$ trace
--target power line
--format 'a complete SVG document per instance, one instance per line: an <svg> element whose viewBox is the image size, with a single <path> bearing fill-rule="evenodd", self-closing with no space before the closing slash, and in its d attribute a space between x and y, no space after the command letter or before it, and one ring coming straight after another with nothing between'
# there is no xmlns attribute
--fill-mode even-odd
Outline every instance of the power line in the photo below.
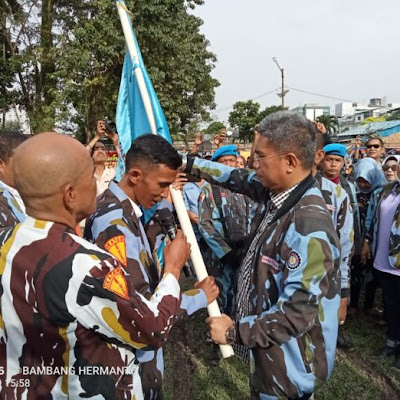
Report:
<svg viewBox="0 0 400 400"><path fill-rule="evenodd" d="M337 100L345 102L355 102L352 100L344 99L321 94L316 93L304 90L286 86L287 87L292 90L300 92L317 96L321 97L326 98Z"/></svg>
<svg viewBox="0 0 400 400"><path fill-rule="evenodd" d="M252 98L248 100L257 100L263 97L273 93L280 89L281 88L277 88L277 89L272 90L268 92L261 94L253 98ZM215 110L211 110L211 113L217 113L228 110L232 108L232 105Z"/></svg>

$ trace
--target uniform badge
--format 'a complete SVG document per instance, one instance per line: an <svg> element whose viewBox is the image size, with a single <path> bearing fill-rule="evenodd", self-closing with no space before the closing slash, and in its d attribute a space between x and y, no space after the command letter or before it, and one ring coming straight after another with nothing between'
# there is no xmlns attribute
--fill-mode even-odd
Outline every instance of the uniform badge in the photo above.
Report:
<svg viewBox="0 0 400 400"><path fill-rule="evenodd" d="M301 257L299 253L293 250L289 253L285 266L290 270L296 270L301 264Z"/></svg>
<svg viewBox="0 0 400 400"><path fill-rule="evenodd" d="M274 270L278 271L279 269L279 265L277 261L265 255L262 255L261 260L261 262L270 265Z"/></svg>
<svg viewBox="0 0 400 400"><path fill-rule="evenodd" d="M104 246L105 250L109 252L111 254L119 261L125 266L127 266L127 261L126 250L125 239L124 235L120 235L112 238L107 241Z"/></svg>
<svg viewBox="0 0 400 400"><path fill-rule="evenodd" d="M119 267L109 272L106 276L103 284L103 288L108 290L127 300L129 299L127 282L125 276L122 271L121 267Z"/></svg>

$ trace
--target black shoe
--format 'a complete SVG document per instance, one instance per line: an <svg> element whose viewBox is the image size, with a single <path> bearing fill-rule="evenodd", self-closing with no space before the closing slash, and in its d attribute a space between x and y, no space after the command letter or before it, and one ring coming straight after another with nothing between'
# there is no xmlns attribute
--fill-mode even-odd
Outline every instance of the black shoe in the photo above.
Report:
<svg viewBox="0 0 400 400"><path fill-rule="evenodd" d="M355 350L353 345L351 341L345 337L345 336L342 330L340 328L339 331L337 339L337 347L341 349L349 351L353 351Z"/></svg>
<svg viewBox="0 0 400 400"><path fill-rule="evenodd" d="M385 345L379 352L372 356L375 359L381 359L386 357L390 357L398 354L398 348Z"/></svg>

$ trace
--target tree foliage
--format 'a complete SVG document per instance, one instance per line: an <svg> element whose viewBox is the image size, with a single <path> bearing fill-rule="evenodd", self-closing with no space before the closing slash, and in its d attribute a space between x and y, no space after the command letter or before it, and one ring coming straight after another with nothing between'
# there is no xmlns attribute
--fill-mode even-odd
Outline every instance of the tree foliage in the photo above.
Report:
<svg viewBox="0 0 400 400"><path fill-rule="evenodd" d="M219 133L220 130L226 126L221 122L219 121L214 121L209 125L205 131L206 134L214 135Z"/></svg>
<svg viewBox="0 0 400 400"><path fill-rule="evenodd" d="M239 133L239 139L245 142L252 137L252 130L259 121L260 104L251 100L246 101L242 101L236 102L233 106L233 111L230 112L229 117L229 123L231 127L238 129Z"/></svg>
<svg viewBox="0 0 400 400"><path fill-rule="evenodd" d="M18 103L27 111L31 127L34 132L52 129L56 125L65 130L79 131L84 139L88 139L97 119L107 116L113 119L115 110L125 46L115 2L106 0L8 0L0 8L1 14L0 29L10 55L2 72L0 91L10 93L10 88L16 88L16 96L6 98L1 107L5 108L12 103ZM190 13L190 9L202 4L202 0L125 0L127 6L133 13L133 26L137 35L144 61L167 118L172 135L182 131L195 119L207 116L208 110L214 107L214 89L219 83L210 75L217 57L208 50L209 41L199 32L202 20Z"/></svg>
<svg viewBox="0 0 400 400"><path fill-rule="evenodd" d="M361 125L364 125L375 122L382 122L386 121L386 119L383 115L382 117L369 117L365 119L361 122Z"/></svg>
<svg viewBox="0 0 400 400"><path fill-rule="evenodd" d="M327 133L332 134L339 131L338 130L339 126L338 121L336 117L331 115L322 115L316 118L317 121L323 123L327 131Z"/></svg>

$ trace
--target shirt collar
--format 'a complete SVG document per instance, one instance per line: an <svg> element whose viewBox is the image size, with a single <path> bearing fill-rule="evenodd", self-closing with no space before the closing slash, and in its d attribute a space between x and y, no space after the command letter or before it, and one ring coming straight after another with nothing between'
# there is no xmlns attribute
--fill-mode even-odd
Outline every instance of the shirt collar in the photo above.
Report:
<svg viewBox="0 0 400 400"><path fill-rule="evenodd" d="M130 202L137 217L138 218L140 218L143 214L139 207L133 200L129 198L126 194L118 185L115 181L111 181L109 185L109 188L111 191L118 199L121 202L127 198Z"/></svg>
<svg viewBox="0 0 400 400"><path fill-rule="evenodd" d="M2 181L0 179L0 186L4 187L9 193L11 193L14 198L17 202L23 212L25 213L25 206L21 197L19 193L16 189L9 186Z"/></svg>
<svg viewBox="0 0 400 400"><path fill-rule="evenodd" d="M289 188L283 192L277 193L271 190L270 193L270 199L274 205L277 209L281 208L281 207L285 201L296 188L299 184L295 184L295 185Z"/></svg>

